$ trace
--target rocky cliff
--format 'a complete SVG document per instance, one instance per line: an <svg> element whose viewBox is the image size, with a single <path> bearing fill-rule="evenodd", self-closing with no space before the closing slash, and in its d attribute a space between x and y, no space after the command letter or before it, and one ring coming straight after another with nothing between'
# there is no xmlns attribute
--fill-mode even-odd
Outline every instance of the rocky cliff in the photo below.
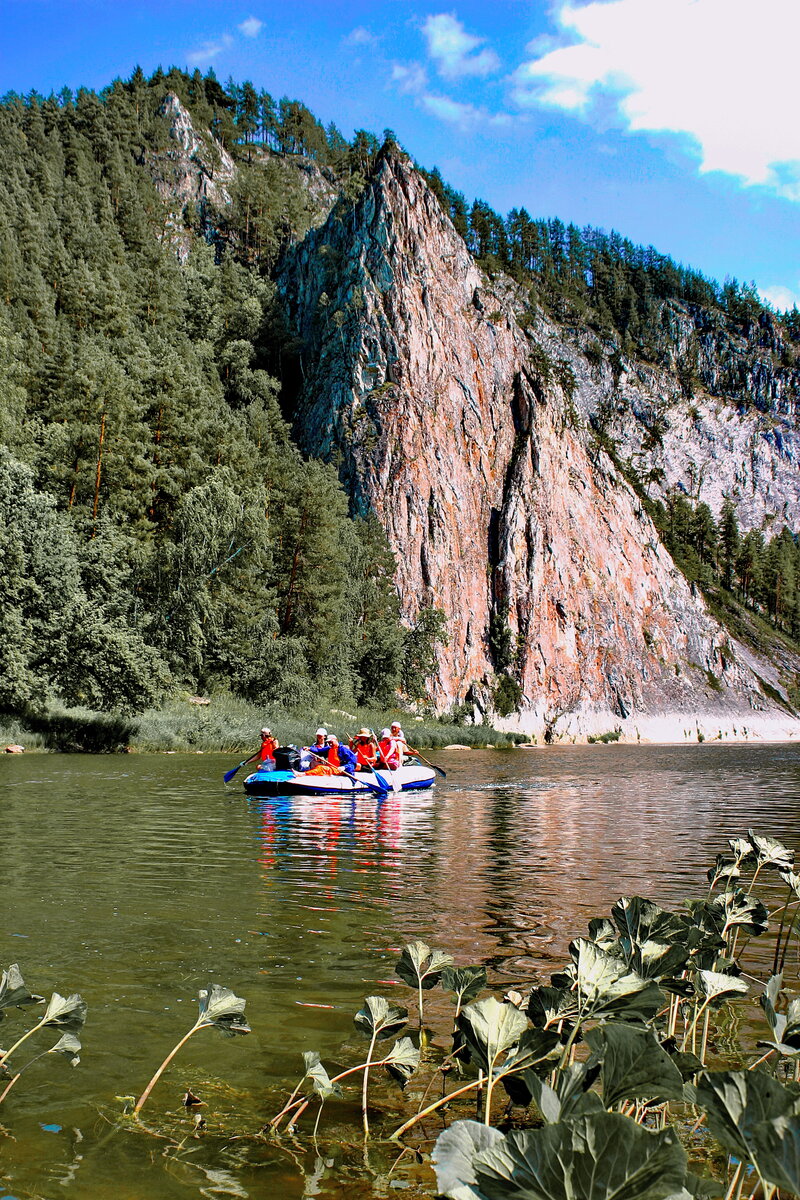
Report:
<svg viewBox="0 0 800 1200"><path fill-rule="evenodd" d="M512 282L483 275L423 180L402 157L386 153L356 205L342 203L292 252L279 282L289 319L300 337L302 383L295 413L295 429L308 451L336 460L358 508L376 510L398 558L398 587L410 620L424 604L446 612L451 641L443 650L433 696L441 709L467 697L486 709L498 676L497 630L507 622L512 638L514 671L522 689L520 727L550 737L619 728L632 738L671 729L675 736L765 730L773 720L787 730L793 721L769 697L780 687L776 672L727 636L671 561L642 505L596 439L597 420L612 421L629 457L639 457L661 489L674 482L711 501L737 488L744 519L759 525L768 510L796 523L800 504L796 467L799 442L789 419L753 413L743 417L710 398L678 403L675 376L629 365L612 378L609 366L590 361L580 343L540 315L530 319ZM653 414L659 415L659 438L652 438Z"/></svg>

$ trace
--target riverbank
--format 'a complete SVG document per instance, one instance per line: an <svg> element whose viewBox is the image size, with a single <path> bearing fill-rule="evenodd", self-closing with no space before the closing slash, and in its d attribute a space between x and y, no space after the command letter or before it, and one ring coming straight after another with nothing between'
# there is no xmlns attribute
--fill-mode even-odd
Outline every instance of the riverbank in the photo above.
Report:
<svg viewBox="0 0 800 1200"><path fill-rule="evenodd" d="M498 723L503 730L523 735L538 744L578 744L590 742L618 742L627 744L680 745L702 742L747 743L755 742L774 743L800 741L800 720L791 712L781 710L776 706L767 711L726 711L722 709L696 713L680 712L648 713L634 713L623 719L610 710L582 709L564 715L549 726L544 714L535 710L508 718Z"/></svg>
<svg viewBox="0 0 800 1200"><path fill-rule="evenodd" d="M357 708L348 711L325 705L299 714L278 706L260 707L221 693L212 697L177 697L162 707L131 717L54 706L42 713L29 713L23 718L0 718L0 748L16 743L31 751L94 752L216 752L244 755L256 751L261 726L268 725L282 744L307 745L320 725L342 737L351 736L360 726L379 731L392 720L400 718L410 743L422 749L439 749L455 744L476 748L510 748L529 739L525 733L499 730L489 725L461 725L393 710L389 712Z"/></svg>

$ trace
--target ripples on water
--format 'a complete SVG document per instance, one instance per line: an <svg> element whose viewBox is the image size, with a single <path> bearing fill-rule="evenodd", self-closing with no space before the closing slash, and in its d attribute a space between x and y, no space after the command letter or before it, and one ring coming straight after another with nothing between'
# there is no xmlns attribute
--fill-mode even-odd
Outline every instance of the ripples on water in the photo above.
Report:
<svg viewBox="0 0 800 1200"><path fill-rule="evenodd" d="M267 1113L265 1096L297 1076L301 1049L315 1048L334 1062L352 1033L352 1015L367 994L397 987L391 972L399 946L415 935L453 952L458 962L488 962L497 987L547 977L573 937L622 893L640 893L668 905L704 891L705 870L728 838L752 826L797 847L800 798L800 748L704 746L668 749L609 746L437 755L449 778L429 794L390 798L247 801L237 780L226 790L220 779L229 761L212 756L105 758L37 756L0 762L3 797L0 818L6 881L3 915L4 962L19 960L31 987L82 992L91 1005L82 1065L72 1072L51 1062L32 1068L5 1106L4 1119L17 1140L3 1145L7 1189L19 1197L159 1196L232 1195L234 1186L256 1195L303 1195L300 1171L267 1156L259 1173L216 1161L207 1146L193 1165L163 1164L146 1139L119 1135L100 1151L98 1109L114 1112L114 1096L139 1090L162 1055L193 1022L196 990L211 980L226 983L247 998L253 1036L230 1043L209 1032L190 1043L153 1098L158 1109L174 1108L183 1085L209 1076L222 1086L209 1110L238 1111L242 1128L256 1129ZM338 1186L327 1169L318 1172L317 1195L335 1196ZM202 1173L232 1169L232 1182ZM40 1123L59 1123L61 1134L45 1133Z"/></svg>

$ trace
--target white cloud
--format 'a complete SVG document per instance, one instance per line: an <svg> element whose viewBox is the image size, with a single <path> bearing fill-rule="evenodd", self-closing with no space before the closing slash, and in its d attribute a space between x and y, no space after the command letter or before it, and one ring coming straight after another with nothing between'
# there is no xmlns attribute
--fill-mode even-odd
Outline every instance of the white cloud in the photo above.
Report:
<svg viewBox="0 0 800 1200"><path fill-rule="evenodd" d="M378 36L374 34L364 26L357 26L350 33L343 38L343 44L351 46L372 46L377 45L380 40Z"/></svg>
<svg viewBox="0 0 800 1200"><path fill-rule="evenodd" d="M800 39L800 6L796 0L763 0L755 7L750 0L599 0L580 6L561 0L556 18L571 43L554 48L529 46L532 57L511 75L512 97L521 108L547 104L591 120L597 99L611 97L628 131L668 132L689 137L699 156L701 172L722 171L749 185L764 185L785 198L800 201L800 126L796 113L797 46Z"/></svg>
<svg viewBox="0 0 800 1200"><path fill-rule="evenodd" d="M485 44L486 39L469 34L454 14L440 13L428 17L422 27L427 44L428 53L440 75L449 80L458 80L470 76L485 76L499 69L500 60L491 48L477 49Z"/></svg>
<svg viewBox="0 0 800 1200"><path fill-rule="evenodd" d="M785 311L790 310L795 306L800 307L800 284L797 291L781 285L759 288L760 296L778 311Z"/></svg>
<svg viewBox="0 0 800 1200"><path fill-rule="evenodd" d="M416 61L408 64L394 63L392 66L391 81L402 94L419 94L425 91L428 83L427 74L424 67Z"/></svg>
<svg viewBox="0 0 800 1200"><path fill-rule="evenodd" d="M461 128L473 127L479 124L496 126L509 124L511 120L510 115L503 113L493 114L484 108L454 100L449 97L428 93L419 96L419 106L438 119Z"/></svg>
<svg viewBox="0 0 800 1200"><path fill-rule="evenodd" d="M238 30L245 36L249 38L253 38L257 37L263 27L264 23L260 20L251 16L237 26Z"/></svg>
<svg viewBox="0 0 800 1200"><path fill-rule="evenodd" d="M215 41L209 41L187 54L188 64L199 65L209 62L231 47L233 39L229 34L224 34Z"/></svg>

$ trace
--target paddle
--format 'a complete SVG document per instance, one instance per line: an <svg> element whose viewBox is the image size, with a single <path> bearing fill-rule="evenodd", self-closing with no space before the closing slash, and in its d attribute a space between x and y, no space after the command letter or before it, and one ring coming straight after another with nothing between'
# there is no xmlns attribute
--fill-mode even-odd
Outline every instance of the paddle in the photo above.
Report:
<svg viewBox="0 0 800 1200"><path fill-rule="evenodd" d="M445 770L437 766L428 760L417 750L408 747L409 752L415 755L424 763L443 777L447 777Z"/></svg>
<svg viewBox="0 0 800 1200"><path fill-rule="evenodd" d="M339 772L351 779L355 783L360 784L379 795L383 797L387 795L389 791L385 784L379 786L369 783L366 779L358 778L353 774L340 767ZM326 764L329 761L323 756L318 755L309 749L311 756Z"/></svg>
<svg viewBox="0 0 800 1200"><path fill-rule="evenodd" d="M252 761L254 755L251 756L224 774L224 782L229 782L243 766Z"/></svg>

